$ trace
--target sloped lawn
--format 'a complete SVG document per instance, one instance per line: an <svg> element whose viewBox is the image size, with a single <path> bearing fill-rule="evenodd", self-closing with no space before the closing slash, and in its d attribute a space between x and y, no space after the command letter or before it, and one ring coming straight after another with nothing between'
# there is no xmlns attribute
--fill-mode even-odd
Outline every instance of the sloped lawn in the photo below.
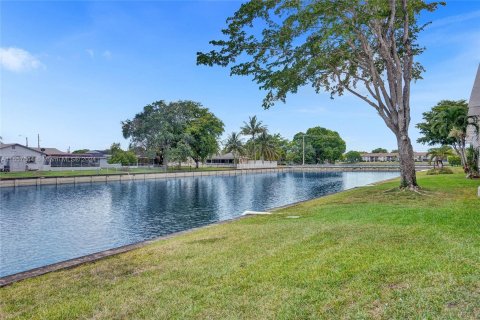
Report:
<svg viewBox="0 0 480 320"><path fill-rule="evenodd" d="M106 319L314 319L480 319L480 199L475 196L479 180L465 180L462 174L431 176L419 175L419 182L423 188L421 194L397 190L398 181L353 190L315 200L280 211L273 215L248 218L225 224L213 226L97 262L19 282L0 289L0 319L62 319L83 318Z"/></svg>

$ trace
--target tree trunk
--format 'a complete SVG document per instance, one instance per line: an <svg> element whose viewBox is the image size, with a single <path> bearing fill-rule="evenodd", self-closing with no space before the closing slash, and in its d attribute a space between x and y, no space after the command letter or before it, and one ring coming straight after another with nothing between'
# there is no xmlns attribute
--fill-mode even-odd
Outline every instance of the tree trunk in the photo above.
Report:
<svg viewBox="0 0 480 320"><path fill-rule="evenodd" d="M200 168L199 167L199 160L195 160L196 165L195 166L196 169Z"/></svg>
<svg viewBox="0 0 480 320"><path fill-rule="evenodd" d="M416 179L415 167L414 154L410 139L406 133L404 134L400 133L397 137L398 148L400 165L401 179L401 188L407 188L413 190L418 189L418 185Z"/></svg>

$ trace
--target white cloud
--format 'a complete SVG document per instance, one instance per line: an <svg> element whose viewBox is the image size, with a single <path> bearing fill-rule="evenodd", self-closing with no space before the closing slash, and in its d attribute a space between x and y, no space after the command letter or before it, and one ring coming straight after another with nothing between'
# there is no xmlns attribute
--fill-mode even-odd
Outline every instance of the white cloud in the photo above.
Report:
<svg viewBox="0 0 480 320"><path fill-rule="evenodd" d="M4 68L11 71L18 72L22 72L45 67L37 58L27 51L19 48L10 47L8 48L0 48L0 65Z"/></svg>
<svg viewBox="0 0 480 320"><path fill-rule="evenodd" d="M476 19L475 20L480 18L480 10L475 10L477 11L472 11L468 13L465 13L457 15L451 16L441 19L436 20L432 22L431 27L432 28L444 27L449 26L453 24L457 24L474 19Z"/></svg>
<svg viewBox="0 0 480 320"><path fill-rule="evenodd" d="M109 50L105 50L107 51L104 51L102 55L103 55L103 57L109 60L109 58L110 60L112 55L111 52Z"/></svg>

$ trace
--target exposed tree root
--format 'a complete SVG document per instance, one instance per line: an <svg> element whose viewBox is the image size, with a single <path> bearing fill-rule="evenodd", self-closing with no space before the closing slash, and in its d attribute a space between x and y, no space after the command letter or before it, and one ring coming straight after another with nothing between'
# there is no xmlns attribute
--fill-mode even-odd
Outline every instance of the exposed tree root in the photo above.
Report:
<svg viewBox="0 0 480 320"><path fill-rule="evenodd" d="M408 191L416 193L423 196L429 196L430 194L428 191L423 189L418 186L412 186L408 187L397 187L383 191L383 193L405 192L409 192Z"/></svg>

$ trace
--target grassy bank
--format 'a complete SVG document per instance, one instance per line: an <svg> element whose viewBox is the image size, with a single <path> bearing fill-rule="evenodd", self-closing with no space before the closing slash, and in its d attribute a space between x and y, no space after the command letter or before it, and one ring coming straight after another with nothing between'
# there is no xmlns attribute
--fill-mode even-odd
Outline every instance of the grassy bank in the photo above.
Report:
<svg viewBox="0 0 480 320"><path fill-rule="evenodd" d="M133 251L72 269L53 273L20 282L0 289L0 318L43 319L94 318L99 319L147 318L152 319L239 319L339 319L343 318L402 319L479 319L480 312L480 201L475 194L480 181L466 180L462 174L427 176L420 174L419 179L424 194L396 191L397 181L349 191L304 203L278 212L274 215L253 217L206 228Z"/></svg>
<svg viewBox="0 0 480 320"><path fill-rule="evenodd" d="M124 174L128 173L132 174L155 173L165 173L165 168L131 168L127 169L121 168L123 169L103 169L81 170L50 171L37 171L15 172L0 172L0 179L11 178L27 178L50 177L60 177L100 175L109 175ZM227 170L231 170L234 168L220 167L201 167L197 169L193 167L169 167L167 172L187 172L206 171Z"/></svg>

